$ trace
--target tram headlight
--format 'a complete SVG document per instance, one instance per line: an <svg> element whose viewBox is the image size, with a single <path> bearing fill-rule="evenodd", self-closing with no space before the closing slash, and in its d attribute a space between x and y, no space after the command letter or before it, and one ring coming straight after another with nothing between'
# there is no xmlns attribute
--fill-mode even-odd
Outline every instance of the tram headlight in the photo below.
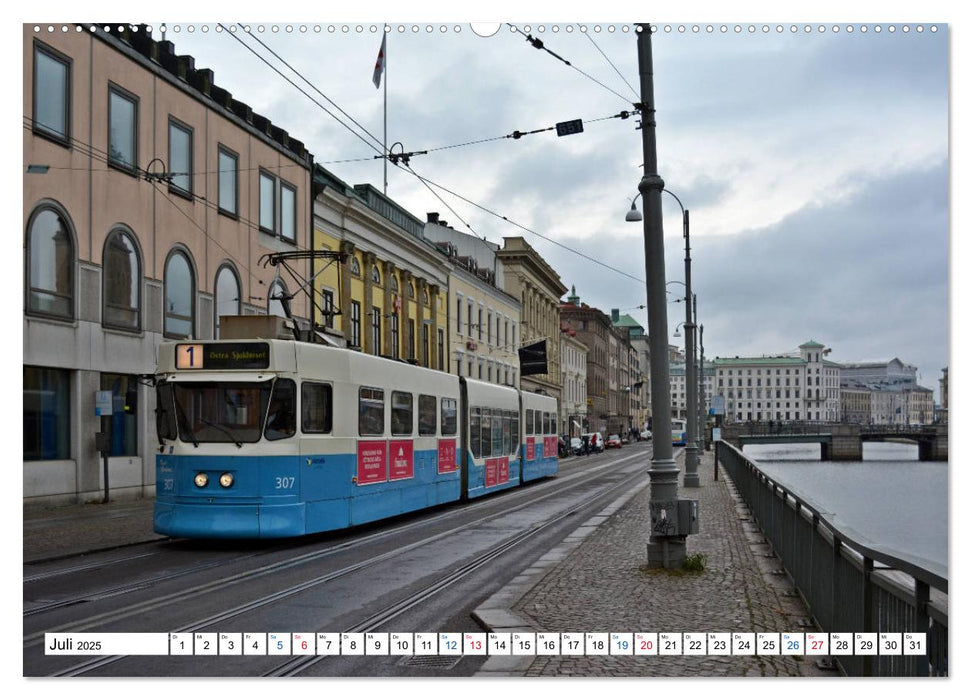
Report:
<svg viewBox="0 0 971 700"><path fill-rule="evenodd" d="M232 474L227 472L222 474L219 478L219 482L222 487L227 488L231 487L233 483L234 479Z"/></svg>
<svg viewBox="0 0 971 700"><path fill-rule="evenodd" d="M204 473L197 473L193 480L195 485L199 488L203 488L207 485L209 480L207 475Z"/></svg>

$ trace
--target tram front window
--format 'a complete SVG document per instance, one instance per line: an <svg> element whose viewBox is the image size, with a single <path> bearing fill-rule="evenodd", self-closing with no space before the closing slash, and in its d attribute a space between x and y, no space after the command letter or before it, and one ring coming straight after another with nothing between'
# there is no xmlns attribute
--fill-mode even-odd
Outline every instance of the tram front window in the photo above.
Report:
<svg viewBox="0 0 971 700"><path fill-rule="evenodd" d="M256 383L202 382L175 383L173 387L175 409L181 441L197 444L203 442L216 443L230 442L238 444L255 442L260 439L270 397L271 381Z"/></svg>

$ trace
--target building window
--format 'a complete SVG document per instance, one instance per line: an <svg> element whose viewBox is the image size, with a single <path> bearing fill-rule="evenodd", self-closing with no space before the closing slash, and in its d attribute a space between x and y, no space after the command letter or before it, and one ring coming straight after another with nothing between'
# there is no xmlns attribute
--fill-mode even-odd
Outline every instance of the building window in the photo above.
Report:
<svg viewBox="0 0 971 700"><path fill-rule="evenodd" d="M391 343L392 359L399 359L400 354L399 349L399 318L397 314L392 314L390 319L391 323Z"/></svg>
<svg viewBox="0 0 971 700"><path fill-rule="evenodd" d="M473 300L468 300L467 328L467 336L471 338L474 332L472 331L474 323L473 318L474 305Z"/></svg>
<svg viewBox="0 0 971 700"><path fill-rule="evenodd" d="M112 411L109 418L110 456L134 456L138 454L137 433L137 378L129 375L102 373L100 387L102 391L110 391L112 396Z"/></svg>
<svg viewBox="0 0 971 700"><path fill-rule="evenodd" d="M281 181L280 189L281 211L280 233L281 237L291 242L296 242L296 225L297 219L296 196L296 188L286 183Z"/></svg>
<svg viewBox="0 0 971 700"><path fill-rule="evenodd" d="M70 371L23 366L23 448L25 461L70 459L71 401Z"/></svg>
<svg viewBox="0 0 971 700"><path fill-rule="evenodd" d="M423 322L422 327L422 353L421 364L425 367L430 367L429 360L430 360L429 353L429 325Z"/></svg>
<svg viewBox="0 0 971 700"><path fill-rule="evenodd" d="M102 273L104 307L102 319L104 325L129 330L140 330L140 300L141 280L139 256L133 238L126 232L115 229L108 237L104 246Z"/></svg>
<svg viewBox="0 0 971 700"><path fill-rule="evenodd" d="M408 347L408 359L416 359L415 346L415 322L413 319L409 319L408 324L408 331L407 335Z"/></svg>
<svg viewBox="0 0 971 700"><path fill-rule="evenodd" d="M192 338L194 327L194 309L195 290L194 275L186 254L176 249L169 257L165 264L164 277L164 336L174 338Z"/></svg>
<svg viewBox="0 0 971 700"><path fill-rule="evenodd" d="M74 269L75 255L73 237L65 217L52 208L44 207L34 213L28 225L27 255L26 308L28 313L68 319L74 319Z"/></svg>
<svg viewBox="0 0 971 700"><path fill-rule="evenodd" d="M169 158L168 171L173 174L169 184L169 190L174 193L191 198L192 194L192 150L193 134L190 128L170 117L169 122Z"/></svg>
<svg viewBox="0 0 971 700"><path fill-rule="evenodd" d="M70 139L71 97L71 64L70 60L51 49L39 43L34 43L33 103L33 128L35 132L55 139L67 145Z"/></svg>
<svg viewBox="0 0 971 700"><path fill-rule="evenodd" d="M223 264L217 273L215 285L214 324L214 338L220 338L220 317L229 316L239 315L241 310L240 299L240 286L238 278L233 268L228 264Z"/></svg>
<svg viewBox="0 0 971 700"><path fill-rule="evenodd" d="M381 309L378 307L373 307L372 312L372 350L373 354L378 355L382 354L381 351Z"/></svg>
<svg viewBox="0 0 971 700"><path fill-rule="evenodd" d="M271 283L267 296L267 314L287 318L288 316L287 311L290 297L284 284L281 280L277 279Z"/></svg>
<svg viewBox="0 0 971 700"><path fill-rule="evenodd" d="M480 307L478 310L478 340L482 341L483 337L483 308Z"/></svg>
<svg viewBox="0 0 971 700"><path fill-rule="evenodd" d="M360 269L360 265L356 257L352 256L350 260L350 273L355 276L360 277L361 272Z"/></svg>
<svg viewBox="0 0 971 700"><path fill-rule="evenodd" d="M276 185L276 178L269 174L261 171L259 175L259 195L260 199L259 222L260 230L272 234L276 234L276 199L275 195Z"/></svg>
<svg viewBox="0 0 971 700"><path fill-rule="evenodd" d="M360 348L361 344L361 309L360 302L356 301L351 301L350 314L351 321L350 328L350 345L356 348Z"/></svg>
<svg viewBox="0 0 971 700"><path fill-rule="evenodd" d="M438 337L438 369L444 371L445 344L444 335L444 329L439 328L437 331Z"/></svg>
<svg viewBox="0 0 971 700"><path fill-rule="evenodd" d="M109 91L108 118L109 131L108 136L108 160L109 164L135 174L137 167L137 112L138 102L136 97L116 86L110 86Z"/></svg>
<svg viewBox="0 0 971 700"><path fill-rule="evenodd" d="M324 318L324 327L333 328L334 305L334 293L330 290L322 290L321 293L322 301L321 306Z"/></svg>
<svg viewBox="0 0 971 700"><path fill-rule="evenodd" d="M218 150L218 210L222 213L234 217L238 216L238 155L221 146Z"/></svg>
<svg viewBox="0 0 971 700"><path fill-rule="evenodd" d="M381 285L381 277L379 269L377 264L372 266L371 277L372 282L376 285Z"/></svg>

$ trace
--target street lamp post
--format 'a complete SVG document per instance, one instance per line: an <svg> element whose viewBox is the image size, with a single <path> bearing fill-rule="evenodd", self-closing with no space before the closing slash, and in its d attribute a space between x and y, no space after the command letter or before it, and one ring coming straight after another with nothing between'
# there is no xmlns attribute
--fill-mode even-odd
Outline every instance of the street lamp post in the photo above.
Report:
<svg viewBox="0 0 971 700"><path fill-rule="evenodd" d="M673 458L673 449L670 438L671 408L669 362L666 350L668 341L665 287L663 225L661 195L665 183L657 172L657 159L651 39L651 27L647 23L638 25L637 41L642 123L643 174L637 188L644 204L644 240L649 341L652 348L650 365L653 385L651 399L655 436L651 465L649 470L650 484L651 534L647 545L648 565L667 568L680 567L687 550L685 536L669 529L670 518L678 511L678 469Z"/></svg>
<svg viewBox="0 0 971 700"><path fill-rule="evenodd" d="M699 452L703 452L707 443L707 417L704 382L704 356L703 333L703 323L699 327L699 353L700 357L699 370L699 381L698 385L699 397L698 413L699 417ZM697 310L694 311L697 319Z"/></svg>

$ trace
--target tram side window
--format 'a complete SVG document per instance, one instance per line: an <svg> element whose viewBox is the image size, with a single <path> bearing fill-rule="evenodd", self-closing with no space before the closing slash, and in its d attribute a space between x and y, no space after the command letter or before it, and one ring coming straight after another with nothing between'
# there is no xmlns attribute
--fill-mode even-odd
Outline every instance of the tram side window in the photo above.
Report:
<svg viewBox="0 0 971 700"><path fill-rule="evenodd" d="M295 381L288 379L278 379L273 387L264 435L267 440L277 440L293 436L295 432L296 420L296 392Z"/></svg>
<svg viewBox="0 0 971 700"><path fill-rule="evenodd" d="M301 430L305 433L330 433L332 429L333 401L331 385L308 382L304 382L301 387Z"/></svg>
<svg viewBox="0 0 971 700"><path fill-rule="evenodd" d="M518 411L514 411L512 415L513 418L511 428L511 440L513 451L518 451L520 444L520 437L519 433L520 425L520 416Z"/></svg>
<svg viewBox="0 0 971 700"><path fill-rule="evenodd" d="M480 453L483 458L487 458L492 456L492 410L487 408L482 408L482 426L480 436Z"/></svg>
<svg viewBox="0 0 971 700"><path fill-rule="evenodd" d="M502 428L502 455L509 455L511 452L511 432L512 414L508 411L503 411Z"/></svg>
<svg viewBox="0 0 971 700"><path fill-rule="evenodd" d="M544 411L543 416L543 434L548 436L551 432L551 418L550 413Z"/></svg>
<svg viewBox="0 0 971 700"><path fill-rule="evenodd" d="M469 444L474 458L477 459L481 458L480 432L481 430L481 412L479 408L474 407L470 409L470 427Z"/></svg>
<svg viewBox="0 0 971 700"><path fill-rule="evenodd" d="M533 426L534 418L534 411L531 409L527 409L525 416L525 435L529 436L534 434Z"/></svg>
<svg viewBox="0 0 971 700"><path fill-rule="evenodd" d="M359 435L382 435L384 431L384 393L382 389L367 388L361 387L359 394Z"/></svg>
<svg viewBox="0 0 971 700"><path fill-rule="evenodd" d="M393 391L392 394L391 417L391 424L392 434L397 436L410 435L413 433L413 394L405 392Z"/></svg>
<svg viewBox="0 0 971 700"><path fill-rule="evenodd" d="M421 436L435 435L437 431L436 397L427 395L419 395L418 406L418 431Z"/></svg>
<svg viewBox="0 0 971 700"><path fill-rule="evenodd" d="M441 430L443 436L451 436L457 434L457 402L455 399L443 398L441 401Z"/></svg>
<svg viewBox="0 0 971 700"><path fill-rule="evenodd" d="M503 433L503 412L499 410L494 411L492 426L492 447L491 456L500 456L504 454L502 441Z"/></svg>
<svg viewBox="0 0 971 700"><path fill-rule="evenodd" d="M555 413L551 413L551 427L550 434L553 435L559 434L557 432L557 417Z"/></svg>

